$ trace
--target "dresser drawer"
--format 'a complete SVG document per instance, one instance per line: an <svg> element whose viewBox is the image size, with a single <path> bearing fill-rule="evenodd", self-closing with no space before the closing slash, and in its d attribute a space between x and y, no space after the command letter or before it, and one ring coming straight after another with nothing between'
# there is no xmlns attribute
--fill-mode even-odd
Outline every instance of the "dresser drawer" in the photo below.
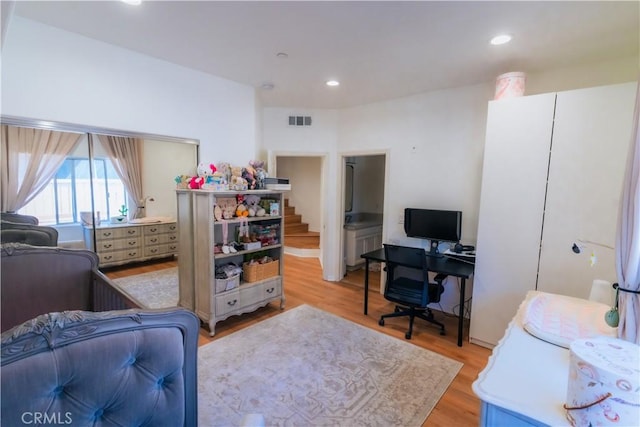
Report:
<svg viewBox="0 0 640 427"><path fill-rule="evenodd" d="M100 264L103 265L118 262L122 262L133 261L139 258L141 253L140 249L136 248L137 249L124 250L109 252L103 252L98 254L100 260Z"/></svg>
<svg viewBox="0 0 640 427"><path fill-rule="evenodd" d="M141 235L141 231L139 227L111 227L113 228L99 229L96 230L96 237L97 241L113 239L117 239L131 237L137 237Z"/></svg>
<svg viewBox="0 0 640 427"><path fill-rule="evenodd" d="M144 251L144 257L152 257L161 255L166 254L166 255L175 254L178 249L177 243L169 243L165 244L155 245L149 246L145 246Z"/></svg>
<svg viewBox="0 0 640 427"><path fill-rule="evenodd" d="M267 300L276 297L280 296L282 293L282 280L280 276L266 282L261 285L263 289L262 298L263 300Z"/></svg>
<svg viewBox="0 0 640 427"><path fill-rule="evenodd" d="M148 225L144 226L144 231L145 235L158 234L177 232L177 223L170 223L168 224L158 224Z"/></svg>
<svg viewBox="0 0 640 427"><path fill-rule="evenodd" d="M240 291L230 291L219 295L215 295L215 310L216 316L223 316L227 314L238 310L241 306L240 299Z"/></svg>
<svg viewBox="0 0 640 427"><path fill-rule="evenodd" d="M175 244L177 241L177 233L173 232L172 233L145 235L145 245L154 245L174 242Z"/></svg>
<svg viewBox="0 0 640 427"><path fill-rule="evenodd" d="M138 248L141 246L141 238L129 238L127 239L99 240L96 248L98 252L105 252L125 249Z"/></svg>

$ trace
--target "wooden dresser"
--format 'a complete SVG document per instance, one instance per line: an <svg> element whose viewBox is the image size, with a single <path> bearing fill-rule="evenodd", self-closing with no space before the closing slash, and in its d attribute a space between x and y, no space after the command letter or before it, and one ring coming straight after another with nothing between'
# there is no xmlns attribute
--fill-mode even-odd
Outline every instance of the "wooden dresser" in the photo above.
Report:
<svg viewBox="0 0 640 427"><path fill-rule="evenodd" d="M141 223L137 224L129 223L119 224L103 223L95 228L95 250L100 260L100 266L104 267L173 256L178 253L178 238L177 225L175 221L164 221L155 223ZM84 226L84 241L87 248L94 250L94 236L92 227Z"/></svg>

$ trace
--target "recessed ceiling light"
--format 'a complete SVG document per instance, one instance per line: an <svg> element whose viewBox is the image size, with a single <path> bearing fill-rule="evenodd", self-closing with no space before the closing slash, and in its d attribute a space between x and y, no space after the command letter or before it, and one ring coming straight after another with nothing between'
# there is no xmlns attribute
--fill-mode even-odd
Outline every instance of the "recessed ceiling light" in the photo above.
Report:
<svg viewBox="0 0 640 427"><path fill-rule="evenodd" d="M266 82L261 85L261 89L266 90L273 90L275 87L276 86L272 83L270 82Z"/></svg>
<svg viewBox="0 0 640 427"><path fill-rule="evenodd" d="M277 57L283 59L284 59L288 58L288 54L284 52L280 52L276 54Z"/></svg>
<svg viewBox="0 0 640 427"><path fill-rule="evenodd" d="M339 86L339 81L335 80L330 80L326 82L327 87L328 86L333 87Z"/></svg>
<svg viewBox="0 0 640 427"><path fill-rule="evenodd" d="M124 3L131 5L140 5L142 1L143 0L120 0Z"/></svg>
<svg viewBox="0 0 640 427"><path fill-rule="evenodd" d="M501 45L509 42L512 38L512 36L507 34L504 34L493 37L490 42L493 45Z"/></svg>

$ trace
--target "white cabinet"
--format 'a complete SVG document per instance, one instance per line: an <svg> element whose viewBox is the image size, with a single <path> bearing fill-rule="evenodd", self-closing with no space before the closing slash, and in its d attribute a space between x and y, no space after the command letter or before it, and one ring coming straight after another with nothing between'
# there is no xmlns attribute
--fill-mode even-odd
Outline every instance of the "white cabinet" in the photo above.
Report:
<svg viewBox="0 0 640 427"><path fill-rule="evenodd" d="M365 261L361 257L362 254L378 249L382 247L382 226L375 226L358 229L345 229L346 263L347 267L353 267L362 265Z"/></svg>
<svg viewBox="0 0 640 427"><path fill-rule="evenodd" d="M232 218L225 220L214 220L214 207L224 200L235 198L239 195L254 195L278 204L282 208L284 200L281 191L260 190L239 192L227 191L187 190L177 190L178 206L178 222L180 226L179 242L187 241L191 244L181 244L178 260L179 268L179 305L193 310L208 325L211 336L215 334L215 324L231 316L251 312L274 301L280 301L280 307L284 308L285 297L282 284L283 262L283 218L279 213L262 217ZM249 258L265 255L275 260L268 275L250 279L243 274L242 280L238 279L237 286L222 287L216 286L216 266L232 263L241 266ZM253 232L267 231L269 236L247 250L239 249L235 252L225 253L218 250L222 244L235 241L243 221L248 223L249 229Z"/></svg>
<svg viewBox="0 0 640 427"><path fill-rule="evenodd" d="M113 266L133 262L138 262L158 258L170 257L178 253L178 235L176 221L166 221L147 225L127 223L123 224L115 224L103 223L96 227L95 234L95 250L99 257L101 267ZM85 246L94 250L94 235L93 228L89 226L84 226L84 234Z"/></svg>
<svg viewBox="0 0 640 427"><path fill-rule="evenodd" d="M477 248L470 330L470 341L491 348L503 335L508 323L530 289L586 298L594 278L616 281L612 247L615 236L615 225L634 108L635 83L625 84L500 100L489 102L479 216ZM588 253L576 254L571 250L573 243L590 242L583 250ZM598 262L591 268L589 257L592 250L598 253Z"/></svg>

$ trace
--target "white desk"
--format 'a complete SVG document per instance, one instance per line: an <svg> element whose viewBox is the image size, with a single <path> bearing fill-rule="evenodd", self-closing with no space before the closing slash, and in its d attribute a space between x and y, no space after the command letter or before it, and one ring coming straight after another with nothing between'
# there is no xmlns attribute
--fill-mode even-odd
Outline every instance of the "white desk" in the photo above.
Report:
<svg viewBox="0 0 640 427"><path fill-rule="evenodd" d="M472 386L474 392L482 401L482 409L480 425L487 426L569 426L563 407L566 398L569 368L569 350L543 341L530 335L522 326L522 320L527 302L540 292L530 291L507 329L505 335L494 349L486 367Z"/></svg>

